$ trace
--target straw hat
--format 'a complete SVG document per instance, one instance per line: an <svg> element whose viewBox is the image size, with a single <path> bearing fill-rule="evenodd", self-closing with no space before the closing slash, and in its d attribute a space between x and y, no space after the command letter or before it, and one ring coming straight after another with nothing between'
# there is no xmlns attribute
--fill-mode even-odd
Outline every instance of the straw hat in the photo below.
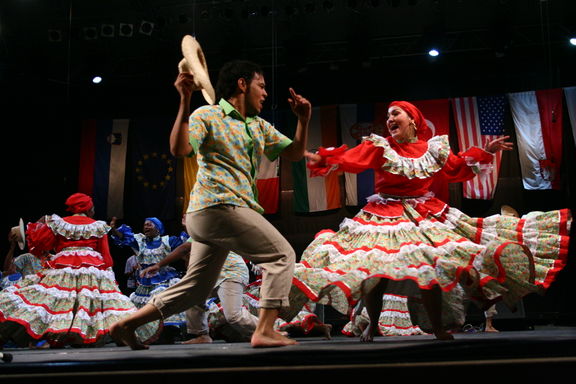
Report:
<svg viewBox="0 0 576 384"><path fill-rule="evenodd" d="M11 228L11 233L17 240L18 245L21 250L23 250L25 246L25 230L24 223L22 218L20 218L19 223L19 225Z"/></svg>
<svg viewBox="0 0 576 384"><path fill-rule="evenodd" d="M185 35L182 40L182 44L181 45L184 58L179 62L178 67L180 73L184 72L188 72L194 75L195 82L198 87L200 87L204 98L209 104L214 104L215 100L215 92L210 80L206 62L201 46L195 38L190 35Z"/></svg>

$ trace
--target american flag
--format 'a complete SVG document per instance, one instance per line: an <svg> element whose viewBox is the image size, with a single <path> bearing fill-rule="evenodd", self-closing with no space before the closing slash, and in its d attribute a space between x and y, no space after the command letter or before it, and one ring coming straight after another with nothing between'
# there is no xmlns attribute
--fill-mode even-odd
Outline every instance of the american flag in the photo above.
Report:
<svg viewBox="0 0 576 384"><path fill-rule="evenodd" d="M506 100L505 95L499 95L497 96L470 97L456 98L452 100L460 150L464 151L473 146L483 148L487 140L493 140L504 135L504 126L505 106ZM464 197L470 199L492 199L495 191L502 157L502 153L499 150L494 157L493 167L491 173L487 175L481 175L464 183L463 188Z"/></svg>

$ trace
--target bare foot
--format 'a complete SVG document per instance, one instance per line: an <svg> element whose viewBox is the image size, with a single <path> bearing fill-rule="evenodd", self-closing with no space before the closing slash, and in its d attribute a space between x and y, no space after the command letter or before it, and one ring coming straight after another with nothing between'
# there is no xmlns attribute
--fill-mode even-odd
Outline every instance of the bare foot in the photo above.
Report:
<svg viewBox="0 0 576 384"><path fill-rule="evenodd" d="M110 335L114 340L117 344L129 346L132 350L139 350L148 349L148 347L140 342L136 337L134 330L128 327L121 321L116 323L111 326L109 331Z"/></svg>
<svg viewBox="0 0 576 384"><path fill-rule="evenodd" d="M492 333L499 332L499 330L490 325L486 325L484 331L484 332L488 332Z"/></svg>
<svg viewBox="0 0 576 384"><path fill-rule="evenodd" d="M369 324L364 330L361 335L360 337L360 341L363 342L372 342L374 341L374 337L377 333L376 328Z"/></svg>
<svg viewBox="0 0 576 384"><path fill-rule="evenodd" d="M251 339L251 343L252 347L257 348L275 347L279 347L298 344L295 340L289 338L276 331L272 331L272 333L267 334L254 332Z"/></svg>
<svg viewBox="0 0 576 384"><path fill-rule="evenodd" d="M315 328L318 332L321 332L324 336L324 338L329 340L331 339L331 335L332 325L330 324L324 324L320 325L316 325Z"/></svg>
<svg viewBox="0 0 576 384"><path fill-rule="evenodd" d="M205 335L201 335L195 338L190 339L181 343L182 344L202 344L211 343L213 342L212 338L208 335L207 334Z"/></svg>

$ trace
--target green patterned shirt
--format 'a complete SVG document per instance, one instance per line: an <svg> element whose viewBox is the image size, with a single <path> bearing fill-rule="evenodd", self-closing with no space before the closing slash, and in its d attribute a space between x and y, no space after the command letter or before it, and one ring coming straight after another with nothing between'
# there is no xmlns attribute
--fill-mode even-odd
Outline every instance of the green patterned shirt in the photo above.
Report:
<svg viewBox="0 0 576 384"><path fill-rule="evenodd" d="M203 106L195 110L189 118L189 138L199 166L196 182L191 192L188 213L215 205L226 204L252 208L261 214L265 210L257 203L256 176L262 154L273 160L293 141L273 127L270 123L258 117L243 118L237 110L225 100L221 99L218 105Z"/></svg>

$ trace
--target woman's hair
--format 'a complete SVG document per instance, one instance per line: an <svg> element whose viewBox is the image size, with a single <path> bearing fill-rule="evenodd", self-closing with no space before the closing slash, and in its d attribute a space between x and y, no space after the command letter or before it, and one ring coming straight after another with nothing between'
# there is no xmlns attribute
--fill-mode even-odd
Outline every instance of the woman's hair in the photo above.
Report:
<svg viewBox="0 0 576 384"><path fill-rule="evenodd" d="M216 100L222 98L226 100L233 96L237 89L237 79L244 78L248 84L253 78L255 74L263 74L262 70L260 66L252 62L243 60L236 60L227 63L221 68L216 86Z"/></svg>

